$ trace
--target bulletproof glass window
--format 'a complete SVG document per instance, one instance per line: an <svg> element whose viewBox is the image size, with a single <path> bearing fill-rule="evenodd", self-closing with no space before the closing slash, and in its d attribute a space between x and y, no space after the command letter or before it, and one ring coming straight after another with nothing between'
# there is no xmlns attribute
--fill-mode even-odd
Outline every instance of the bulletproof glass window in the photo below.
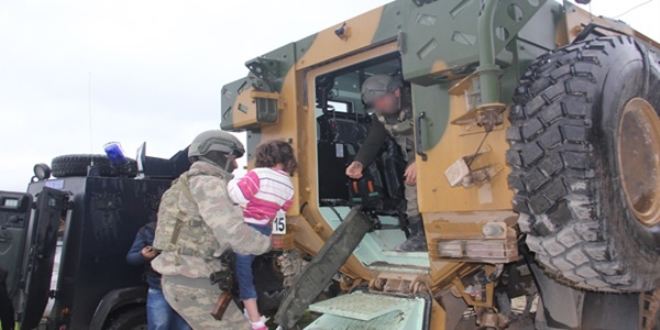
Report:
<svg viewBox="0 0 660 330"><path fill-rule="evenodd" d="M349 112L349 109L353 107L351 103L335 101L328 101L328 110L337 112L341 112L345 113Z"/></svg>
<svg viewBox="0 0 660 330"><path fill-rule="evenodd" d="M361 94L361 86L364 81L372 75L383 74L387 74L399 78L401 74L401 63L398 54L392 54L333 72L316 77L316 107L321 111L319 115L332 112L341 112L353 114L355 119L361 116L366 116L368 110L363 102Z"/></svg>
<svg viewBox="0 0 660 330"><path fill-rule="evenodd" d="M364 182L352 181L345 175L345 169L354 159L355 155L368 135L372 120L368 107L364 104L361 93L361 86L366 79L374 75L385 74L401 79L401 63L397 52L317 76L315 80L315 94L317 114L317 122L319 181L319 196L321 205L351 205L364 202L364 198L355 194L356 185ZM365 170L365 175L368 179L365 184L371 189L370 198L377 202L379 211L389 214L396 214L396 206L402 197L398 196L398 185L388 186L389 178L386 174L391 172L396 176L396 171L386 168L382 159L394 157L385 150L394 143L385 144L377 160Z"/></svg>

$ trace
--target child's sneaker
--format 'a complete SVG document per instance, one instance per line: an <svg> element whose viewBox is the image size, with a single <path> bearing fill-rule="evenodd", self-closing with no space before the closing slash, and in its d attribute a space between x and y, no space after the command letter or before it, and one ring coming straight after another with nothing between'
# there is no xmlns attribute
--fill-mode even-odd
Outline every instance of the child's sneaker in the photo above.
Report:
<svg viewBox="0 0 660 330"><path fill-rule="evenodd" d="M264 322L260 321L258 322L253 322L251 323L252 327L253 330L268 330L268 329Z"/></svg>

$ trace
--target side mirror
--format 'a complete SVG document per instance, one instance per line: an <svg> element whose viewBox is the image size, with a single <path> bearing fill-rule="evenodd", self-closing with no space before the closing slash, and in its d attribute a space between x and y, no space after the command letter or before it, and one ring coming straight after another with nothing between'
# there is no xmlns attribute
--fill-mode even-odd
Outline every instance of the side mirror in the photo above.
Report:
<svg viewBox="0 0 660 330"><path fill-rule="evenodd" d="M144 164L146 156L146 142L143 142L137 150L136 155L137 170L138 170L137 178L141 179L144 178Z"/></svg>
<svg viewBox="0 0 660 330"><path fill-rule="evenodd" d="M138 173L135 179L174 179L176 178L189 169L190 165L187 155L188 147L178 152L169 159L146 156L146 141L137 149L136 156L137 167Z"/></svg>

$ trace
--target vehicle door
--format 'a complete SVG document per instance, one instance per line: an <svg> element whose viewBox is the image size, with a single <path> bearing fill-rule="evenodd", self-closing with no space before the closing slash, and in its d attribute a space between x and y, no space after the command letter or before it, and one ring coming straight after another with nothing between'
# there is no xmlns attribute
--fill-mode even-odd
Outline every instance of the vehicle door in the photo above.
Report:
<svg viewBox="0 0 660 330"><path fill-rule="evenodd" d="M21 302L18 310L20 317L21 329L33 329L38 326L50 296L51 284L51 279L56 251L57 237L60 221L66 219L69 196L66 192L50 188L44 187L42 191L37 194L35 207L29 231L30 235L25 251L27 256L21 282L23 289Z"/></svg>
<svg viewBox="0 0 660 330"><path fill-rule="evenodd" d="M7 272L6 284L10 297L14 297L19 285L20 271L24 253L25 241L26 240L30 217L32 212L32 197L30 194L15 192L0 191L0 268Z"/></svg>

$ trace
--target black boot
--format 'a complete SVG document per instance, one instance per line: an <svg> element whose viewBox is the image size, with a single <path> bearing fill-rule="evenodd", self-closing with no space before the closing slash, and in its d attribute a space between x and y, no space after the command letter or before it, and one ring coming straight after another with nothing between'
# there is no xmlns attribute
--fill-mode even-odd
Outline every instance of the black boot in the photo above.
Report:
<svg viewBox="0 0 660 330"><path fill-rule="evenodd" d="M410 231L410 235L406 241L398 245L395 250L399 252L426 252L428 251L426 239L422 221L421 217L411 217L409 220L409 224L408 228Z"/></svg>

